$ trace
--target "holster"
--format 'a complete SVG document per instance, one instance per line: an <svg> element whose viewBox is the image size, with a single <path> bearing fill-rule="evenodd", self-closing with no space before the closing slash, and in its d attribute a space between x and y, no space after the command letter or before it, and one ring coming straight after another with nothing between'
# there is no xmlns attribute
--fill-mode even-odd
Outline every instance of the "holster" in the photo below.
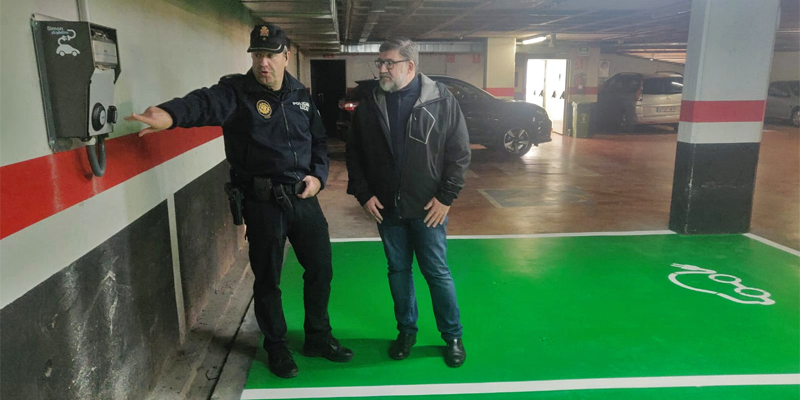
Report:
<svg viewBox="0 0 800 400"><path fill-rule="evenodd" d="M273 187L271 180L268 178L256 176L252 181L253 196L256 201L263 202L268 201L272 195Z"/></svg>
<svg viewBox="0 0 800 400"><path fill-rule="evenodd" d="M233 218L233 223L238 226L243 224L243 192L241 188L232 184L231 182L227 182L224 187L229 201L230 210Z"/></svg>
<svg viewBox="0 0 800 400"><path fill-rule="evenodd" d="M272 189L276 202L281 206L284 211L288 211L292 210L293 206L291 200L285 191L283 185L273 185Z"/></svg>

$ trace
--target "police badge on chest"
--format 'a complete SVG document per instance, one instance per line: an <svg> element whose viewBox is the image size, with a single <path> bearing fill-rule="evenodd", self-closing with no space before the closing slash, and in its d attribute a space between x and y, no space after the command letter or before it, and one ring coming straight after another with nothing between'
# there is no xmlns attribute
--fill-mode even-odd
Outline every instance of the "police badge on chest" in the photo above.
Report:
<svg viewBox="0 0 800 400"><path fill-rule="evenodd" d="M268 102L264 100L259 100L256 105L257 110L261 116L262 115L265 119L270 119L272 115L272 109Z"/></svg>

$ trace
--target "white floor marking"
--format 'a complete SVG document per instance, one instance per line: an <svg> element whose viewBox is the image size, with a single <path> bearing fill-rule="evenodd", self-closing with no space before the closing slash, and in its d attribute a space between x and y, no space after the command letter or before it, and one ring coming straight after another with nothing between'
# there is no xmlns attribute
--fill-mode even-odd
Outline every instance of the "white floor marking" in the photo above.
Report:
<svg viewBox="0 0 800 400"><path fill-rule="evenodd" d="M744 236L758 241L768 245L775 248L782 250L796 256L800 257L800 251L795 250L786 246L782 245L756 235L747 232Z"/></svg>
<svg viewBox="0 0 800 400"><path fill-rule="evenodd" d="M668 230L660 230L658 231L631 231L609 232L588 232L566 233L521 234L497 235L448 235L447 239L503 239L526 238L547 238L570 237L620 236L638 236L661 235L673 235L676 233ZM370 237L368 238L345 238L331 239L331 242L359 242L380 241L380 237Z"/></svg>
<svg viewBox="0 0 800 400"><path fill-rule="evenodd" d="M491 204L497 208L501 209L505 208L490 195L483 189L478 189L478 192L484 196Z"/></svg>
<svg viewBox="0 0 800 400"><path fill-rule="evenodd" d="M669 276L670 281L681 287L691 290L704 293L714 294L731 301L746 304L772 305L776 302L770 298L771 294L761 289L747 287L741 284L741 279L735 276L724 274L719 274L713 270L706 269L691 265L673 263L672 266L683 269L684 271L672 273ZM680 282L677 277L681 275L689 275L694 274L708 275L708 278L716 282L735 286L734 292L742 296L748 297L761 300L746 301L721 293L693 287ZM744 291L756 292L759 294L746 293Z"/></svg>
<svg viewBox="0 0 800 400"><path fill-rule="evenodd" d="M733 386L779 385L800 385L800 374L764 374L762 375L726 375L623 378L578 379L510 382L499 382L448 384L331 387L276 389L249 389L243 391L241 399L245 400L266 399L293 399L316 398L357 397L437 395L456 394L507 393L518 393L577 390L695 387Z"/></svg>

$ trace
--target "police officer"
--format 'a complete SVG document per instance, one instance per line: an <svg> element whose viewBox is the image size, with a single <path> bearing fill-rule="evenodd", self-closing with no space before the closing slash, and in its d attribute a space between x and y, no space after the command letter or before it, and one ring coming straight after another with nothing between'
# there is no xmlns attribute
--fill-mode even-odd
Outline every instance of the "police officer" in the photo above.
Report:
<svg viewBox="0 0 800 400"><path fill-rule="evenodd" d="M255 277L254 290L255 312L259 326L264 335L264 347L268 354L268 367L277 376L288 378L296 376L298 369L287 346L285 321L279 285L284 256L285 240L289 239L304 270L305 340L302 354L312 357L324 357L332 361L345 362L352 358L352 351L342 346L332 335L327 311L332 274L330 241L327 222L315 195L324 187L329 168L326 137L321 118L304 86L286 71L289 55L285 34L277 25L256 25L251 34L249 51L253 67L246 73L226 76L210 88L199 89L155 107L148 107L143 114L133 114L125 119L139 121L148 125L139 135L177 127L222 126L227 159L231 166L232 185L243 192L243 213L249 247L250 264Z"/></svg>

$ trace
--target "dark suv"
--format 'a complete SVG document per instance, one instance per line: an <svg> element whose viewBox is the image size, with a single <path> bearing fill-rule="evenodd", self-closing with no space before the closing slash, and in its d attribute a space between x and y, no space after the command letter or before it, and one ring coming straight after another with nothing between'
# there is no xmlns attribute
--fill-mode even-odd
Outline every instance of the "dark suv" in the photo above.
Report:
<svg viewBox="0 0 800 400"><path fill-rule="evenodd" d="M461 80L452 77L432 75L431 79L445 84L458 101L466 121L471 143L480 144L513 157L521 157L529 151L532 146L551 141L552 124L543 108L527 102L498 99L487 92ZM340 101L339 106L342 111L337 126L339 137L344 139L349 128L355 108L364 97L370 95L379 81L373 80L357 81L357 87L344 99Z"/></svg>

